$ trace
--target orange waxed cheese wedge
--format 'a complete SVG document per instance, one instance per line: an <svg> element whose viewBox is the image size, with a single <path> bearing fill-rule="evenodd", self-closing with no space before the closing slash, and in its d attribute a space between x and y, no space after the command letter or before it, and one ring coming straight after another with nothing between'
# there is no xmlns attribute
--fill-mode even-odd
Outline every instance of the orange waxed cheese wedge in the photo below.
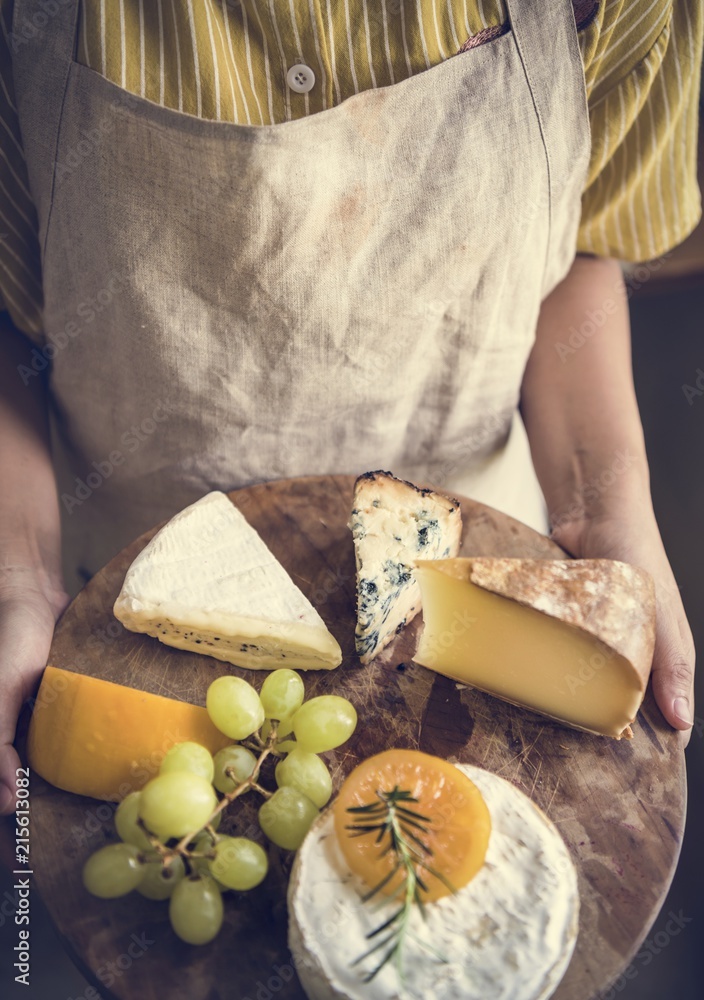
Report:
<svg viewBox="0 0 704 1000"><path fill-rule="evenodd" d="M30 768L53 785L67 791L109 801L119 801L132 791L139 789L157 774L165 753L176 743L190 741L200 743L213 753L232 742L213 725L205 709L191 704L47 665L37 696L29 729L27 750Z"/></svg>
<svg viewBox="0 0 704 1000"><path fill-rule="evenodd" d="M376 822L348 809L379 801L378 792L391 792L395 788L408 791L418 802L408 802L406 807L427 818L425 833L415 827L411 828L430 851L424 855L429 866L443 876L445 882L418 865L416 871L428 889L420 893L423 901L432 901L452 892L447 883L456 890L467 884L480 870L484 862L491 830L491 820L488 808L477 786L454 765L442 759L419 751L393 749L370 757L355 768L346 779L334 804L335 832L342 852L351 869L373 889L392 871L395 859L392 851L384 851L389 842L388 834L378 843L374 833L356 835L348 826ZM382 891L388 895L398 890L402 879L397 875L388 882Z"/></svg>

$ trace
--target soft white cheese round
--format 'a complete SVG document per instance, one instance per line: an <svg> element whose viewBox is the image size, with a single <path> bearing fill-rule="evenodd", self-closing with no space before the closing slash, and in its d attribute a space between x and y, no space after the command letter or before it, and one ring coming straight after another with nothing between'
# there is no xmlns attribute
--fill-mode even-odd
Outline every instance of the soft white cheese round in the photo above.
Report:
<svg viewBox="0 0 704 1000"><path fill-rule="evenodd" d="M361 901L368 887L347 865L335 835L332 809L320 815L297 853L288 890L289 944L301 982L310 1000L539 1000L551 996L569 964L577 936L579 900L576 873L563 840L551 822L523 793L501 777L470 765L457 765L479 788L491 813L492 829L484 865L474 879L456 893L425 905L426 921L415 906L402 956L403 981L391 961L367 984L363 980L384 952L380 950L360 965L351 964L371 946L365 936L392 914L397 904Z"/></svg>

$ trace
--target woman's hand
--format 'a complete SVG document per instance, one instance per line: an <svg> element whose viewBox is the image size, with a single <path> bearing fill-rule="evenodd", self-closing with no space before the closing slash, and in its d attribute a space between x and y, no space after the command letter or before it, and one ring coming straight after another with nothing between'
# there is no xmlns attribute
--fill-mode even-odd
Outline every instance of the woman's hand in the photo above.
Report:
<svg viewBox="0 0 704 1000"><path fill-rule="evenodd" d="M616 559L645 568L654 577L657 603L656 640L652 677L655 699L668 722L678 730L692 730L694 647L678 589L663 546L651 503L648 463L632 376L628 298L619 264L612 260L577 256L568 275L542 303L535 343L524 377L521 404L538 477L546 499L554 539L573 556ZM570 345L571 330L584 333Z"/></svg>
<svg viewBox="0 0 704 1000"><path fill-rule="evenodd" d="M51 583L43 572L34 568L4 567L0 572L0 686L2 690L0 701L0 815L12 812L15 807L15 780L20 761L13 744L18 716L23 703L33 694L47 659L56 619L68 603L68 598L61 585Z"/></svg>
<svg viewBox="0 0 704 1000"><path fill-rule="evenodd" d="M42 377L32 373L33 344L14 327L7 313L0 312L0 481L4 485L0 495L0 815L14 810L16 770L20 763L12 744L21 705L31 694L46 663L55 621L68 602L61 576L60 522L56 484L52 465L47 410L47 388Z"/></svg>
<svg viewBox="0 0 704 1000"><path fill-rule="evenodd" d="M654 579L656 595L656 641L652 672L652 683L656 701L665 718L674 728L686 731L685 746L689 740L694 717L693 685L695 653L692 635L674 576L665 552L653 512L625 511L617 513L604 513L594 518L558 523L552 532L552 538L574 557L617 559L640 567L648 571Z"/></svg>

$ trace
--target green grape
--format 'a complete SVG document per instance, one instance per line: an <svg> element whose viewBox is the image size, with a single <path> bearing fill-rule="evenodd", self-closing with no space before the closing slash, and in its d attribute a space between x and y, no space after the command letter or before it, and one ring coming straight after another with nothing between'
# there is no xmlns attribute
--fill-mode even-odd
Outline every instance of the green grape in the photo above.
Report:
<svg viewBox="0 0 704 1000"><path fill-rule="evenodd" d="M169 898L177 885L185 877L185 867L183 861L180 857L175 857L165 866L159 861L151 862L145 865L146 873L137 888L137 892L147 898L154 900L163 900Z"/></svg>
<svg viewBox="0 0 704 1000"><path fill-rule="evenodd" d="M127 795L118 806L114 816L115 827L118 835L122 841L132 844L144 851L152 851L152 846L146 835L137 822L139 814L139 804L141 794L138 790Z"/></svg>
<svg viewBox="0 0 704 1000"><path fill-rule="evenodd" d="M188 771L204 777L207 781L212 782L214 770L213 758L209 751L200 744L188 741L174 745L166 754L160 768L160 775L174 771Z"/></svg>
<svg viewBox="0 0 704 1000"><path fill-rule="evenodd" d="M222 811L215 814L209 824L216 832L219 827L221 823L223 815Z"/></svg>
<svg viewBox="0 0 704 1000"><path fill-rule="evenodd" d="M228 887L222 883L212 875L210 868L210 859L202 857L190 859L190 863L193 870L211 877L221 892L227 891ZM207 832L202 832L193 845L192 850L199 854L214 853L214 843L210 836Z"/></svg>
<svg viewBox="0 0 704 1000"><path fill-rule="evenodd" d="M227 675L218 678L209 686L206 697L206 708L213 723L224 734L235 740L243 740L260 728L265 718L263 706L255 689L246 681L238 677Z"/></svg>
<svg viewBox="0 0 704 1000"><path fill-rule="evenodd" d="M320 809L330 800L332 792L332 783L330 774L327 767L320 757L315 754L299 749L295 749L277 764L275 771L276 780L279 787L288 786L293 787L306 796Z"/></svg>
<svg viewBox="0 0 704 1000"><path fill-rule="evenodd" d="M282 719L295 713L302 704L304 696L304 685L299 673L287 668L282 668L274 671L268 675L263 684L260 693L260 697L267 719Z"/></svg>
<svg viewBox="0 0 704 1000"><path fill-rule="evenodd" d="M260 808L258 814L259 823L264 833L273 843L287 850L296 850L301 844L312 823L319 814L319 810L309 798L296 789L288 786L282 786Z"/></svg>
<svg viewBox="0 0 704 1000"><path fill-rule="evenodd" d="M343 697L332 695L322 695L305 702L293 717L293 728L299 748L312 753L320 753L336 748L346 741L354 731L357 723L357 714L352 704Z"/></svg>
<svg viewBox="0 0 704 1000"><path fill-rule="evenodd" d="M148 827L163 839L184 836L190 832L198 830L206 824L217 805L217 799L211 783L201 776L187 771L175 771L160 775L148 782L142 790L139 805L139 815Z"/></svg>
<svg viewBox="0 0 704 1000"><path fill-rule="evenodd" d="M140 853L136 845L125 843L106 845L90 856L83 867L82 877L84 886L91 894L100 898L116 898L127 894L138 886L145 874L145 867L140 859Z"/></svg>
<svg viewBox="0 0 704 1000"><path fill-rule="evenodd" d="M214 853L214 843L210 835L204 831L196 839L189 849L198 854ZM209 858L198 857L189 859L190 864L194 870L210 875Z"/></svg>
<svg viewBox="0 0 704 1000"><path fill-rule="evenodd" d="M169 906L169 916L172 927L177 936L187 943L197 945L208 943L218 934L223 922L223 905L220 891L209 876L199 873L185 878L178 883L171 896Z"/></svg>
<svg viewBox="0 0 704 1000"><path fill-rule="evenodd" d="M217 752L214 758L215 767L213 781L215 788L222 793L227 793L233 791L235 787L248 778L253 772L256 762L256 757L250 750L239 745L232 745ZM225 774L226 768L231 768L234 772L234 778Z"/></svg>
<svg viewBox="0 0 704 1000"><path fill-rule="evenodd" d="M207 830L203 829L197 835L188 845L188 850L199 850L203 849L203 844L207 845L206 849L213 845L213 840L210 834ZM219 812L214 818L211 825L216 832L220 824L223 813ZM195 845L201 845L198 847Z"/></svg>
<svg viewBox="0 0 704 1000"><path fill-rule="evenodd" d="M216 858L209 862L210 871L217 880L229 888L240 891L246 891L260 884L267 874L268 864L266 852L259 844L247 838L222 836L215 846Z"/></svg>
<svg viewBox="0 0 704 1000"><path fill-rule="evenodd" d="M275 747L277 751L286 753L296 748L297 745L295 741L282 739L293 732L293 728L292 715L279 721L277 728L277 739ZM266 741L271 730L271 723L269 719L266 719L261 730L261 738Z"/></svg>
<svg viewBox="0 0 704 1000"><path fill-rule="evenodd" d="M192 850L201 853L209 852L214 849L214 841L210 834L206 831L202 831L196 838L192 845ZM194 859L200 862L201 859Z"/></svg>

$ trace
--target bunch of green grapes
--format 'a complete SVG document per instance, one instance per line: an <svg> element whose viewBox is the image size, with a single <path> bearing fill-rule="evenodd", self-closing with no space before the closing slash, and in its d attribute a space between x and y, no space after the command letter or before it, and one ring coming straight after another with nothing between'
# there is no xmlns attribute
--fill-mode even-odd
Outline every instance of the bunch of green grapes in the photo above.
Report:
<svg viewBox="0 0 704 1000"><path fill-rule="evenodd" d="M85 888L99 898L116 898L134 890L150 899L168 900L171 926L180 939L192 944L206 944L218 934L223 921L222 893L228 889L243 891L259 886L268 872L268 857L261 845L249 838L217 834L223 811L243 793L253 790L265 799L258 812L260 828L271 842L287 850L297 850L321 808L329 801L333 786L328 768L319 755L343 744L353 733L358 719L353 705L341 696L323 695L304 702L304 684L298 672L279 668L267 676L259 693L244 679L228 675L216 679L207 690L206 707L214 726L236 742L212 755L205 747L193 742L178 743L167 752L156 777L121 801L115 813L115 827L121 842L105 846L89 857L82 872ZM271 753L280 757L275 769L276 791L264 789L258 782L262 762Z"/></svg>

